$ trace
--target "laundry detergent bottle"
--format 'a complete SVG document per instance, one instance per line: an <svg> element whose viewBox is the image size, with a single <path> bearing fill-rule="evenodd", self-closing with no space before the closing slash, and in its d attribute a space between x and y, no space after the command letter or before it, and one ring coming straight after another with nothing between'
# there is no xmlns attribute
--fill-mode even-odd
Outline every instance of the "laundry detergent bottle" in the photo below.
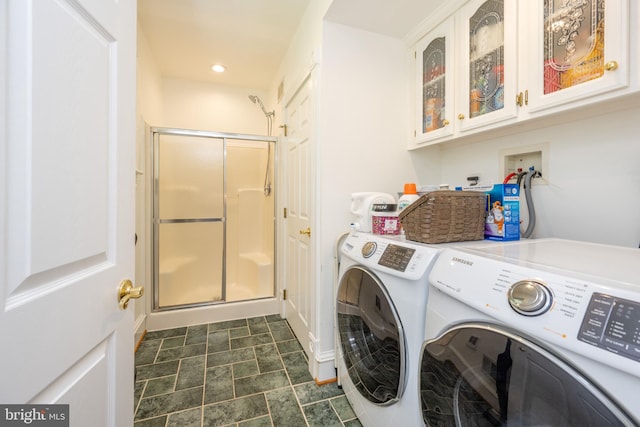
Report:
<svg viewBox="0 0 640 427"><path fill-rule="evenodd" d="M419 199L419 195L417 194L416 185L415 183L405 183L404 188L403 194L398 200L398 204L397 208L399 213L401 211L412 203Z"/></svg>

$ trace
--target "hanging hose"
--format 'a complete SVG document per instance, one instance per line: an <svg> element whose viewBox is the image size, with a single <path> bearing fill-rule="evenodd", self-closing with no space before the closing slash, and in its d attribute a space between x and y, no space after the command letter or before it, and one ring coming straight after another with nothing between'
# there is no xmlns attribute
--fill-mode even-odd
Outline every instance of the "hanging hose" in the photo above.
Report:
<svg viewBox="0 0 640 427"><path fill-rule="evenodd" d="M265 173L264 186L263 191L265 196L269 196L271 193L272 188L271 183L270 165L271 151L271 142L268 142L267 163L267 165Z"/></svg>
<svg viewBox="0 0 640 427"><path fill-rule="evenodd" d="M512 177L518 175L514 172L509 174L504 178L503 183L504 184L508 184Z"/></svg>
<svg viewBox="0 0 640 427"><path fill-rule="evenodd" d="M540 172L535 170L531 170L527 172L522 172L518 174L517 180L517 184L519 188L524 177L524 190L527 206L529 217L529 221L526 230L522 232L521 237L528 238L532 234L535 227L536 220L536 216L532 198L531 193L531 181L533 177L541 176ZM513 174L508 178L510 179Z"/></svg>

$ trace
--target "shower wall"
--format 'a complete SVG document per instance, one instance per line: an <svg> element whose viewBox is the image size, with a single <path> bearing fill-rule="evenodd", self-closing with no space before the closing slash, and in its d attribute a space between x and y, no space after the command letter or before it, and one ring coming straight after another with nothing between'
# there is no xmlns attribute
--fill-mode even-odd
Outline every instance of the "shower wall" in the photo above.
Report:
<svg viewBox="0 0 640 427"><path fill-rule="evenodd" d="M264 193L265 172L267 168L267 155L271 155L270 164L273 165L273 147L266 149L265 143L231 141L227 151L227 301L267 297L274 295L273 282L274 238L274 197L272 192L268 197ZM273 182L272 167L270 181Z"/></svg>

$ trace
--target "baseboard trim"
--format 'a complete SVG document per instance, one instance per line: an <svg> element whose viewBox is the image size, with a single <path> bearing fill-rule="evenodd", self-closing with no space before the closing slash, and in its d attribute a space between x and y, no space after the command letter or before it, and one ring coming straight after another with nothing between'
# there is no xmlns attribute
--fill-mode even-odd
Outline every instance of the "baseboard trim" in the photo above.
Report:
<svg viewBox="0 0 640 427"><path fill-rule="evenodd" d="M140 345L141 345L142 341L145 336L147 332L146 328L142 333L135 347L134 352L135 353L137 352Z"/></svg>
<svg viewBox="0 0 640 427"><path fill-rule="evenodd" d="M337 382L337 378L332 378L321 381L320 381L316 378L315 377L315 381L318 386L320 386L332 383Z"/></svg>

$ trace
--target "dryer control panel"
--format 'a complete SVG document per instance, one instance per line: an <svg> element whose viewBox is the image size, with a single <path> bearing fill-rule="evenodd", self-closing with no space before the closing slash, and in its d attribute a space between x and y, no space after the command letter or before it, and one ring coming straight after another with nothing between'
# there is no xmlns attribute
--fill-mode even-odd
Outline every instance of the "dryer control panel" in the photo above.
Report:
<svg viewBox="0 0 640 427"><path fill-rule="evenodd" d="M472 308L481 316L488 316L517 330L527 336L533 336L557 346L588 357L636 376L640 377L640 303L640 288L597 277L591 277L538 265L534 268L497 258L478 256L477 252L452 249L445 249L438 258L429 276L430 284L459 302ZM512 292L517 285L545 288L540 292L530 289Z"/></svg>
<svg viewBox="0 0 640 427"><path fill-rule="evenodd" d="M578 339L611 352L640 361L640 303L601 293L593 293L578 335Z"/></svg>

